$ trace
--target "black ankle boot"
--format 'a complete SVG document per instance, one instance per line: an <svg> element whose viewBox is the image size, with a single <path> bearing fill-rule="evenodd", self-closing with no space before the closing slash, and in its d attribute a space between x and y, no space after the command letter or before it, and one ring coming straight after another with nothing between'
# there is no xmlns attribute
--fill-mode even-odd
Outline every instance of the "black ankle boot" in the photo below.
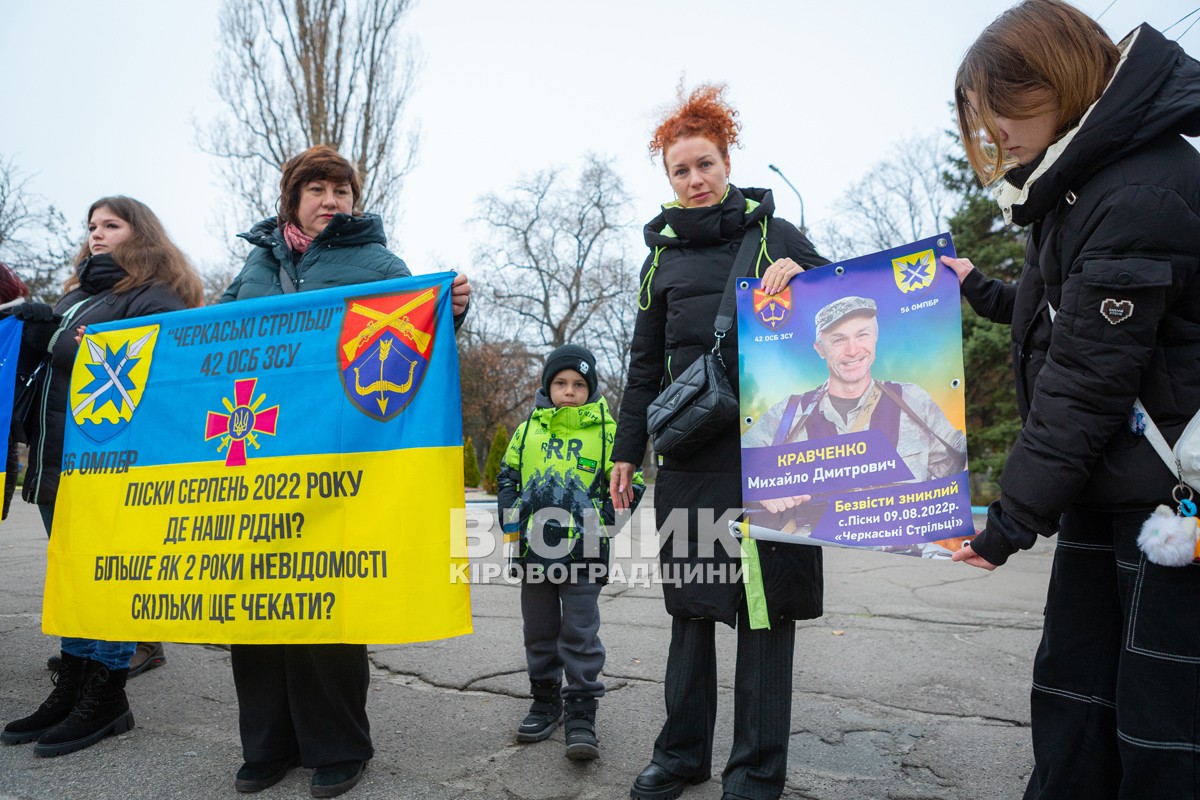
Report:
<svg viewBox="0 0 1200 800"><path fill-rule="evenodd" d="M560 693L561 686L560 682L533 682L530 687L533 700L527 715L518 727L517 738L519 742L539 742L549 737L562 719L563 703Z"/></svg>
<svg viewBox="0 0 1200 800"><path fill-rule="evenodd" d="M94 661L80 699L67 718L40 736L34 748L35 755L46 757L62 755L89 747L110 734L119 735L133 729L134 721L124 689L129 669L109 670Z"/></svg>
<svg viewBox="0 0 1200 800"><path fill-rule="evenodd" d="M598 740L595 733L595 717L598 706L598 700L594 698L568 700L565 707L565 724L566 757L573 760L593 760L599 756Z"/></svg>
<svg viewBox="0 0 1200 800"><path fill-rule="evenodd" d="M51 728L65 720L79 701L88 671L89 660L62 653L52 676L54 687L49 696L33 714L7 724L0 736L0 741L9 744L19 744L35 740Z"/></svg>

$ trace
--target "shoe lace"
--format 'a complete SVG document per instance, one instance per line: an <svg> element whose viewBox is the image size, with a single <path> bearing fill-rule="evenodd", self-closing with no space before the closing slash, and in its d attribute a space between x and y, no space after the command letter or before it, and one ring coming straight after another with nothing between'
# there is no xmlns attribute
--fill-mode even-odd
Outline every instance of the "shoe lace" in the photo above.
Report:
<svg viewBox="0 0 1200 800"><path fill-rule="evenodd" d="M86 716L97 710L101 703L100 689L107 680L110 672L103 665L98 665L89 673L80 698L72 712L72 715Z"/></svg>

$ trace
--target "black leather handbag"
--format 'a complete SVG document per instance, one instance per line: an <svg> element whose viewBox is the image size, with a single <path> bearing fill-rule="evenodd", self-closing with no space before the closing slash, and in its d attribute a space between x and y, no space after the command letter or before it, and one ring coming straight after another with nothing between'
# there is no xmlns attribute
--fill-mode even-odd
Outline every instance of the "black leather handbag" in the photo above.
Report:
<svg viewBox="0 0 1200 800"><path fill-rule="evenodd" d="M732 325L736 311L734 288L737 278L747 271L759 243L759 231L753 227L747 230L730 273L714 324L715 343L712 350L694 361L651 402L647 410L647 430L653 440L655 453L673 458L684 458L700 450L722 430L736 423L740 410L739 401L729 382L720 350L721 342Z"/></svg>

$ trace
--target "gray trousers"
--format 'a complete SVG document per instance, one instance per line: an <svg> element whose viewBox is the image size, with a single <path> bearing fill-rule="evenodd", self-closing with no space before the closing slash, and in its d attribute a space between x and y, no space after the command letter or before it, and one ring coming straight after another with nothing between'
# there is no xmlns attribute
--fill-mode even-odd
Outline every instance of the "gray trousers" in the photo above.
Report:
<svg viewBox="0 0 1200 800"><path fill-rule="evenodd" d="M734 723L732 751L721 778L726 795L751 800L777 800L785 788L790 725L793 657L795 640L795 622L788 620L771 620L771 630L751 630L743 609L738 618L736 669L734 683ZM664 687L667 719L656 741L652 761L680 777L698 777L710 775L717 702L717 673L714 620L674 617Z"/></svg>
<svg viewBox="0 0 1200 800"><path fill-rule="evenodd" d="M598 635L600 623L598 599L603 584L591 582L563 583L522 581L521 600L525 650L531 683L560 682L565 672L566 682L561 695L567 699L600 698L604 693L604 685L598 678L605 660L605 651Z"/></svg>

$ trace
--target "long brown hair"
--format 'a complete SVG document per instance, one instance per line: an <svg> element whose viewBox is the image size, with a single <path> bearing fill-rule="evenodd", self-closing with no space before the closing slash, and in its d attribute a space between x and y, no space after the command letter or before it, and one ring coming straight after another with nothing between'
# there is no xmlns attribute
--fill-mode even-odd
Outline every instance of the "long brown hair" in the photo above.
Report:
<svg viewBox="0 0 1200 800"><path fill-rule="evenodd" d="M1118 49L1098 23L1077 8L1059 0L1026 0L1002 13L980 35L966 53L955 77L955 102L959 128L968 161L984 183L993 183L1016 164L1001 148L986 145L982 133L998 141L997 117L1020 120L1044 114L1057 106L1057 131L1060 136L1078 123L1088 108L1099 98L1111 78L1120 56ZM968 90L976 96L974 105L967 100Z"/></svg>
<svg viewBox="0 0 1200 800"><path fill-rule="evenodd" d="M353 215L361 215L360 202L362 190L361 181L353 164L328 145L316 145L293 157L283 167L280 186L279 223L290 222L296 225L296 215L301 191L305 185L313 181L328 180L338 184L349 183L353 198Z"/></svg>
<svg viewBox="0 0 1200 800"><path fill-rule="evenodd" d="M132 198L118 195L99 199L91 205L86 216L88 222L97 209L106 208L130 226L132 231L130 238L113 248L112 257L127 275L113 287L114 293L121 294L146 284L161 283L173 290L188 307L203 306L203 285L197 273L181 250L171 241L158 217L144 204ZM92 254L89 241L86 236L74 262L77 267ZM80 284L77 270L63 285L67 293Z"/></svg>

